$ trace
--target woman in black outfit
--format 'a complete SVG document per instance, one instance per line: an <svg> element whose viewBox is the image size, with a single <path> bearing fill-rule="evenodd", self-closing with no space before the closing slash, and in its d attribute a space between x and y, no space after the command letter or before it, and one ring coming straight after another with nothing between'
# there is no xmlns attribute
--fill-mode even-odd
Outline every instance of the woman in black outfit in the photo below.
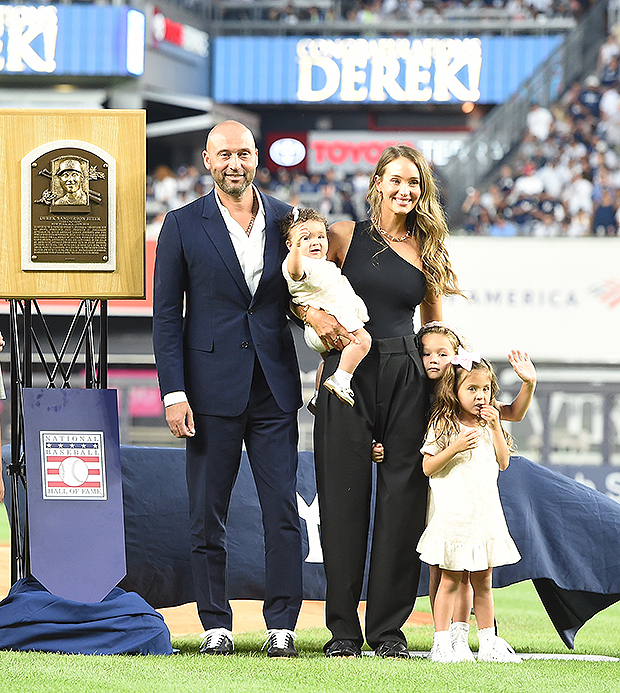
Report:
<svg viewBox="0 0 620 693"><path fill-rule="evenodd" d="M324 560L327 581L326 622L334 637L324 647L326 656L360 656L364 639L357 611L361 595L369 527L372 466L371 441L382 441L385 451L384 461L378 465L378 483L366 611L366 641L382 657L408 657L407 641L401 629L414 607L421 562L415 549L425 524L428 484L422 470L420 449L426 427L429 396L426 378L414 340L413 314L419 304L422 323L442 319L441 296L460 293L444 244L448 232L429 165L419 152L403 144L384 150L372 176L367 197L372 211L371 219L360 222L340 221L330 228L328 259L337 263L368 307L370 320L365 324L373 339L372 348L355 372L352 383L356 404L351 408L321 387L317 405L314 446ZM347 333L324 312L304 307L300 312L332 350L325 362L323 380L335 371L339 358L338 348Z"/></svg>

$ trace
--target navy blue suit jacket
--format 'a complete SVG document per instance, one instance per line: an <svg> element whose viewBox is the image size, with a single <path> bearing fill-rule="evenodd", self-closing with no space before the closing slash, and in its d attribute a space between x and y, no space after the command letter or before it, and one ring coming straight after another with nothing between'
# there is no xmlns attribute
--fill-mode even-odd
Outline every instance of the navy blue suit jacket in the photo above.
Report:
<svg viewBox="0 0 620 693"><path fill-rule="evenodd" d="M287 251L278 223L291 207L271 197L261 194L266 216L264 269L254 296L250 293L226 226L215 200L215 190L207 195L167 214L159 236L155 268L153 330L153 340L161 394L182 390L186 392L193 412L204 415L237 416L245 410L249 400L255 356L259 359L269 386L280 408L287 413L298 409L302 403L298 364L293 339L287 318L289 295L280 267Z"/></svg>

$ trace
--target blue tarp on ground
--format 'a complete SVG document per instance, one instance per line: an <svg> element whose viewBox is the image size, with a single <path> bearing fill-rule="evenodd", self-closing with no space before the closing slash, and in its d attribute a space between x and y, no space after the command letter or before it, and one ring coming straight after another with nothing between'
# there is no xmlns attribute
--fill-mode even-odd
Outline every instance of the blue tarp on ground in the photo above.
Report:
<svg viewBox="0 0 620 693"><path fill-rule="evenodd" d="M620 504L605 495L571 479L516 455L508 469L500 474L500 492L509 529L522 556L520 563L494 569L494 586L501 587L525 580L533 580L541 600L561 638L568 647L573 647L575 633L592 616L620 599ZM189 552L189 528L184 451L180 449L121 446L127 561L127 577L118 585L128 591L135 591L156 608L172 606L194 601ZM229 595L231 599L263 599L264 551L260 507L245 452L231 502L228 525ZM312 452L300 452L299 457L298 492L304 547L304 599L324 599L325 581L320 555L318 516ZM427 593L427 579L420 582L419 595Z"/></svg>
<svg viewBox="0 0 620 693"><path fill-rule="evenodd" d="M0 604L0 649L27 651L59 652L69 654L101 655L124 654L153 654L168 655L172 653L169 631L162 617L137 594L128 593L116 586L100 603L84 603L67 600L51 594L34 578L24 578L13 585L8 595Z"/></svg>
<svg viewBox="0 0 620 693"><path fill-rule="evenodd" d="M500 492L509 528L522 556L520 563L494 569L494 586L500 587L531 578L558 633L568 647L573 647L575 632L594 614L620 599L620 504L595 490L516 455L507 470L500 474ZM194 601L189 560L189 531L184 471L184 452L178 449L123 447L121 452L125 503L128 575L120 586L138 591L155 606L166 606ZM262 599L264 575L261 516L253 480L245 454L231 503L228 527L230 598ZM304 556L317 559L318 517L312 452L300 452L299 457L298 492L307 521L302 521ZM325 581L322 563L304 562L304 598L324 599ZM427 594L427 585L422 579L419 594Z"/></svg>

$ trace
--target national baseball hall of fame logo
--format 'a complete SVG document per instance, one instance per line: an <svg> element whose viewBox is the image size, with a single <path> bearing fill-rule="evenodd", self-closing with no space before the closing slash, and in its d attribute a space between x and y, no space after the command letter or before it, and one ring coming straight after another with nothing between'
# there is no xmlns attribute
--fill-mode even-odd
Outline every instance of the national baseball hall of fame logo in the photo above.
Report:
<svg viewBox="0 0 620 693"><path fill-rule="evenodd" d="M66 432L40 431L43 481L43 499L55 499L106 500L107 496L104 447L104 432Z"/></svg>

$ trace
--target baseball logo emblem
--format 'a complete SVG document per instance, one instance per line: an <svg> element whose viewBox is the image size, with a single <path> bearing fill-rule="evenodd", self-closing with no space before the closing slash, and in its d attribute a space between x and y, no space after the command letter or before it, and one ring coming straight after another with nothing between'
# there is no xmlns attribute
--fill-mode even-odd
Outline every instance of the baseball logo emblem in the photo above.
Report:
<svg viewBox="0 0 620 693"><path fill-rule="evenodd" d="M75 457L68 457L61 462L58 470L61 481L68 486L75 487L81 486L87 479L89 474L88 465L82 459Z"/></svg>

